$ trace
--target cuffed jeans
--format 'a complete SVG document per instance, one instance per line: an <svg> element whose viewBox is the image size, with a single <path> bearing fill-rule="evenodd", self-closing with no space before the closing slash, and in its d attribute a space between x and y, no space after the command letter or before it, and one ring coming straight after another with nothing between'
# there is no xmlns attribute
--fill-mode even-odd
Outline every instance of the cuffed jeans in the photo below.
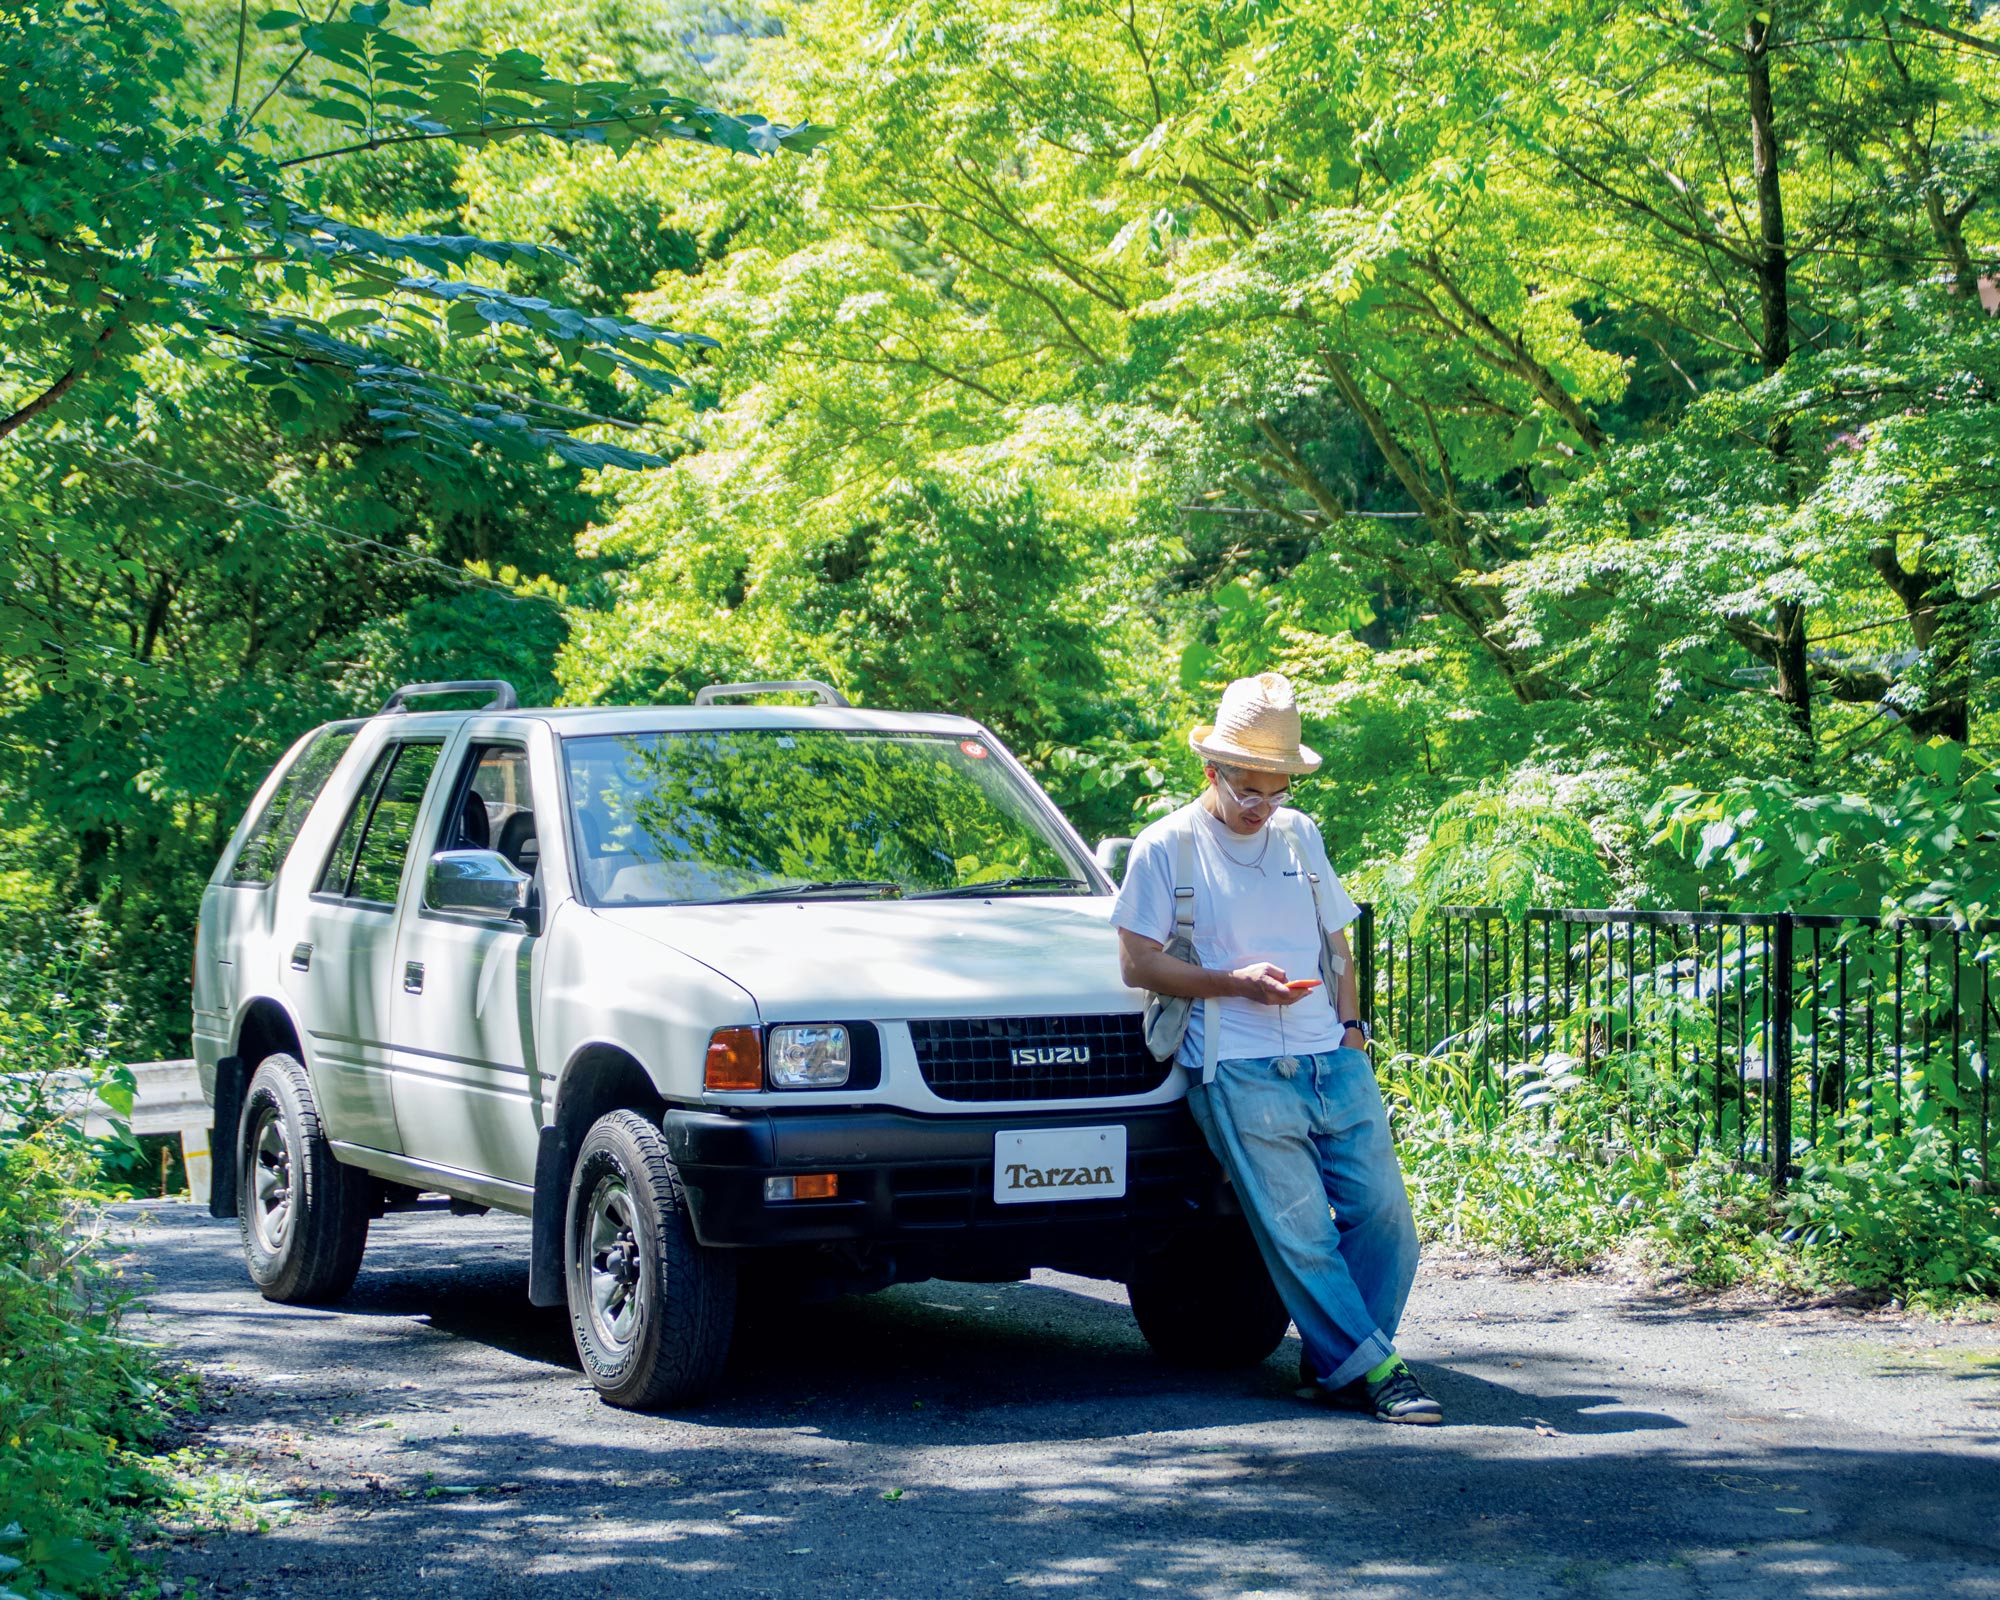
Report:
<svg viewBox="0 0 2000 1600"><path fill-rule="evenodd" d="M1370 1059L1358 1050L1342 1049L1310 1056L1220 1060L1213 1083L1190 1087L1189 1109L1233 1182L1274 1285L1300 1331L1310 1369L1326 1388L1339 1388L1388 1359L1416 1269L1419 1242ZM1292 1075L1281 1074L1276 1062L1297 1061Z"/></svg>

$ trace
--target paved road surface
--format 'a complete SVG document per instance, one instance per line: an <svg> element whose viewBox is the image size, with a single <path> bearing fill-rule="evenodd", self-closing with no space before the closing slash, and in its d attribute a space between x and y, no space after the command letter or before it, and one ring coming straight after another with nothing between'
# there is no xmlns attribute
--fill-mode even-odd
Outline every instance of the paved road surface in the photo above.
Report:
<svg viewBox="0 0 2000 1600"><path fill-rule="evenodd" d="M1136 1334L1117 1286L1050 1275L1006 1287L927 1283L793 1314L742 1352L723 1397L679 1416L639 1416L603 1407L580 1378L563 1313L526 1305L526 1228L516 1219L416 1215L379 1222L356 1292L338 1312L270 1306L248 1287L234 1229L184 1205L121 1209L119 1237L154 1283L152 1332L219 1382L206 1443L240 1449L306 1507L265 1534L223 1534L172 1549L168 1570L209 1596L358 1600L570 1600L574 1597L1121 1596L1548 1596L2000 1600L2000 1325L1943 1326L1886 1315L1691 1305L1607 1279L1537 1279L1465 1261L1428 1262L1414 1294L1403 1346L1449 1413L1444 1429L1390 1428L1294 1399L1295 1340L1261 1369L1208 1378L1164 1370Z"/></svg>

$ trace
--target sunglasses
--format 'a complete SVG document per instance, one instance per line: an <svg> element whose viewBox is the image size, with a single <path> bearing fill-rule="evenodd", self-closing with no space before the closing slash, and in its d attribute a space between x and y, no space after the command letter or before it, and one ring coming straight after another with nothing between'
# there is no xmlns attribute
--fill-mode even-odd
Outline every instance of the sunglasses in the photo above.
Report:
<svg viewBox="0 0 2000 1600"><path fill-rule="evenodd" d="M1216 774L1217 780L1237 805L1247 810L1263 808L1274 809L1287 803L1291 799L1292 790L1290 784L1276 792L1264 793L1239 791L1234 784L1218 770Z"/></svg>

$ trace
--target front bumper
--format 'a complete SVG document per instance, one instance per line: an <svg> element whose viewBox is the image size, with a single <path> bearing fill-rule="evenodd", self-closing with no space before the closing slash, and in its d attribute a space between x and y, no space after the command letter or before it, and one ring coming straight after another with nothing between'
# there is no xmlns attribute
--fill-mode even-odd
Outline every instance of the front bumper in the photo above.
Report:
<svg viewBox="0 0 2000 1600"><path fill-rule="evenodd" d="M1111 1277L1188 1223L1236 1213L1232 1195L1184 1103L1129 1109L937 1117L888 1110L723 1112L669 1107L661 1125L688 1195L697 1238L714 1246L877 1245L889 1248L911 1269L939 1277L1041 1266ZM1004 1131L1114 1125L1127 1129L1127 1193L1122 1197L999 1206L992 1200L995 1135ZM824 1201L766 1202L764 1178L803 1172L837 1172L840 1196Z"/></svg>

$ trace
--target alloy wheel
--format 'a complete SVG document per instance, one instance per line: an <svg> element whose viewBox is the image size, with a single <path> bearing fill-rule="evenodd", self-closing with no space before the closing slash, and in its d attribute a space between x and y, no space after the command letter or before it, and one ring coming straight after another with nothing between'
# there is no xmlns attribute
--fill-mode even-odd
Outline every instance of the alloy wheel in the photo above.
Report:
<svg viewBox="0 0 2000 1600"><path fill-rule="evenodd" d="M267 1102L259 1110L251 1144L250 1220L260 1247L272 1256L282 1252L292 1227L295 1161L279 1106Z"/></svg>
<svg viewBox="0 0 2000 1600"><path fill-rule="evenodd" d="M591 1196L585 1222L589 1277L589 1313L595 1334L608 1348L622 1349L630 1344L638 1329L644 1273L631 1192L621 1177L609 1174L600 1180Z"/></svg>

